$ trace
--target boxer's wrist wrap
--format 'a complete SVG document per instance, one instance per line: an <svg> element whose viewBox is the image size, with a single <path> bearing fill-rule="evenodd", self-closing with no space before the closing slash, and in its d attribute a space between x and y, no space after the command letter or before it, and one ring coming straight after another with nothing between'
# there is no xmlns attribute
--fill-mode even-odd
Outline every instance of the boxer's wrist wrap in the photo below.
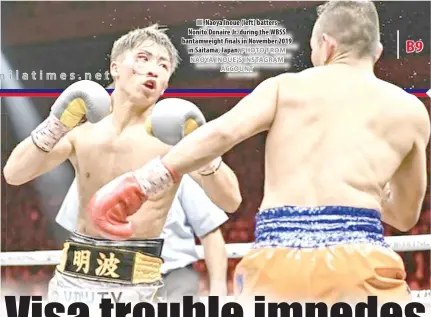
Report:
<svg viewBox="0 0 431 317"><path fill-rule="evenodd" d="M52 114L50 114L36 129L32 131L31 136L33 143L40 149L45 152L50 152L59 141L65 134L72 129L63 124L57 117Z"/></svg>
<svg viewBox="0 0 431 317"><path fill-rule="evenodd" d="M198 170L198 173L203 176L208 176L214 174L220 167L222 163L222 159L221 157L217 157L217 158L210 162L209 164L202 168Z"/></svg>
<svg viewBox="0 0 431 317"><path fill-rule="evenodd" d="M173 185L178 182L178 178L176 174L169 170L162 162L160 157L151 161L143 167L135 171L134 174L147 198L152 197L165 191Z"/></svg>

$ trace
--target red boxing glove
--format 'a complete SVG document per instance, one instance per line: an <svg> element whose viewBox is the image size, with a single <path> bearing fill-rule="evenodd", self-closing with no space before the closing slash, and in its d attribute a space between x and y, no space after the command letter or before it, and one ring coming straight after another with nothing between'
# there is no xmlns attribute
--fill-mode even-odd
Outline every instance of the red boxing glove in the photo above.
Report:
<svg viewBox="0 0 431 317"><path fill-rule="evenodd" d="M137 212L141 207L144 202L155 195L165 191L177 181L177 177L165 167L159 158L150 162L142 168L135 171L124 174L105 185L93 195L88 205L88 210L91 220L103 237L114 240L125 240L130 238L133 234L134 229L132 223L126 219Z"/></svg>

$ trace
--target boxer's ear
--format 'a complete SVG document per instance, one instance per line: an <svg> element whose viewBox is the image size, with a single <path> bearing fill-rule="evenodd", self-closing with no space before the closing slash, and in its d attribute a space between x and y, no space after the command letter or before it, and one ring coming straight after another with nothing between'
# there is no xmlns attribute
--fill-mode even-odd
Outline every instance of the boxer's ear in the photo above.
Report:
<svg viewBox="0 0 431 317"><path fill-rule="evenodd" d="M119 74L118 65L118 63L114 61L112 61L110 65L110 69L111 77L114 79L118 78Z"/></svg>
<svg viewBox="0 0 431 317"><path fill-rule="evenodd" d="M161 93L161 97L163 95L168 87L168 84L166 83L163 88L163 89Z"/></svg>
<svg viewBox="0 0 431 317"><path fill-rule="evenodd" d="M328 62L330 62L333 56L334 55L335 55L336 46L337 46L336 40L332 37L325 33L322 34L323 52L324 56L323 57L325 66Z"/></svg>
<svg viewBox="0 0 431 317"><path fill-rule="evenodd" d="M380 58L382 54L383 50L383 46L380 42L377 44L376 53L376 57L375 55L374 63L376 63Z"/></svg>

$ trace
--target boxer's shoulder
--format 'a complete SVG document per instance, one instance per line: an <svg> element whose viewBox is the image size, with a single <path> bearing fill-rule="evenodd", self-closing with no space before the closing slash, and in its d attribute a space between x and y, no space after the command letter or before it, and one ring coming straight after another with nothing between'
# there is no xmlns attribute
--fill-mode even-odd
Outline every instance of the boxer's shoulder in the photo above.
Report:
<svg viewBox="0 0 431 317"><path fill-rule="evenodd" d="M317 76L321 74L322 70L315 68L310 68L312 69L307 69L297 73L284 73L277 76L273 77L275 83L281 86L296 88L306 87L308 90L310 85L310 79Z"/></svg>
<svg viewBox="0 0 431 317"><path fill-rule="evenodd" d="M406 140L409 136L415 139L420 138L430 139L430 119L429 114L423 102L415 96L407 92L403 89L391 83L380 80L379 81L376 91L376 93L372 95L374 100L379 100L379 103L383 105L384 109L384 117L380 120L386 120L391 127L393 131L397 131L397 134L403 135Z"/></svg>
<svg viewBox="0 0 431 317"><path fill-rule="evenodd" d="M306 79L306 76L302 72L298 73L284 73L279 75L272 78L272 82L268 83L277 87L278 97L278 107L282 106L292 102L296 104L296 101L304 99L307 95L307 90L309 93L309 84Z"/></svg>
<svg viewBox="0 0 431 317"><path fill-rule="evenodd" d="M85 133L90 128L91 124L88 121L76 127L72 130L68 132L66 136L72 143L72 144L76 144L80 137L82 137Z"/></svg>
<svg viewBox="0 0 431 317"><path fill-rule="evenodd" d="M397 99L400 105L404 106L405 111L406 111L410 112L413 116L422 118L424 117L429 118L429 115L424 104L419 98L414 95L407 92L400 88L399 89Z"/></svg>
<svg viewBox="0 0 431 317"><path fill-rule="evenodd" d="M427 143L430 137L430 117L428 112L424 104L417 97L413 95L409 95L408 102L409 109L408 110L410 114L412 125L420 136L424 137Z"/></svg>
<svg viewBox="0 0 431 317"><path fill-rule="evenodd" d="M406 119L405 116L422 120L425 118L429 121L429 115L423 102L414 95L407 92L403 89L391 83L380 80L380 86L377 88L380 93L388 102L386 103L391 113L402 116Z"/></svg>
<svg viewBox="0 0 431 317"><path fill-rule="evenodd" d="M88 138L91 133L94 133L96 128L99 129L102 125L102 121L106 120L104 119L103 118L100 122L96 123L91 123L87 121L83 123L76 127L68 133L68 137L73 143L79 142L80 139L84 138Z"/></svg>
<svg viewBox="0 0 431 317"><path fill-rule="evenodd" d="M96 123L84 122L86 123L81 124L68 133L67 137L70 141L75 149L80 151L84 150L85 152L88 150L92 151L96 150L95 146L101 146L109 144L112 140L107 117L100 121Z"/></svg>
<svg viewBox="0 0 431 317"><path fill-rule="evenodd" d="M280 84L287 82L297 81L300 77L300 73L283 73L281 74L271 78L269 78L273 80L273 83Z"/></svg>

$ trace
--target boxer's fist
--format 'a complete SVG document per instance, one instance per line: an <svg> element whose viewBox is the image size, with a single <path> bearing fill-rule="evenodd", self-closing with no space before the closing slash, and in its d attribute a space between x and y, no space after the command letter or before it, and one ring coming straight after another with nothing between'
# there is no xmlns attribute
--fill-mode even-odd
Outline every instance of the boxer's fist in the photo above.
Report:
<svg viewBox="0 0 431 317"><path fill-rule="evenodd" d="M95 82L87 80L82 80L70 85L59 97L55 102L51 109L51 113L63 123L66 127L73 128L83 119L84 115L88 121L92 123L96 123L105 117L110 112L111 99L109 94L104 87Z"/></svg>
<svg viewBox="0 0 431 317"><path fill-rule="evenodd" d="M168 170L158 158L148 163L142 168L135 171L126 173L110 182L97 191L90 201L87 209L91 221L103 237L115 240L122 240L130 238L133 233L133 228L132 223L126 219L137 212L145 201L166 190L177 181L175 175Z"/></svg>
<svg viewBox="0 0 431 317"><path fill-rule="evenodd" d="M96 123L109 114L111 102L110 94L100 85L94 81L83 80L70 85L56 100L51 109L49 117L36 128L31 134L33 142L37 146L44 151L49 152L67 132L74 128L82 121L85 116L90 123Z"/></svg>
<svg viewBox="0 0 431 317"><path fill-rule="evenodd" d="M132 225L126 218L137 212L145 201L146 197L136 177L131 173L127 173L110 182L99 190L91 199L87 209L93 223L105 238L116 239L122 240L131 237L133 233L133 229Z"/></svg>
<svg viewBox="0 0 431 317"><path fill-rule="evenodd" d="M191 102L183 99L175 98L168 98L160 101L155 105L151 114L146 122L146 127L149 134L154 136L163 142L170 145L175 145L185 136L204 124L205 124L205 118L197 106Z"/></svg>

